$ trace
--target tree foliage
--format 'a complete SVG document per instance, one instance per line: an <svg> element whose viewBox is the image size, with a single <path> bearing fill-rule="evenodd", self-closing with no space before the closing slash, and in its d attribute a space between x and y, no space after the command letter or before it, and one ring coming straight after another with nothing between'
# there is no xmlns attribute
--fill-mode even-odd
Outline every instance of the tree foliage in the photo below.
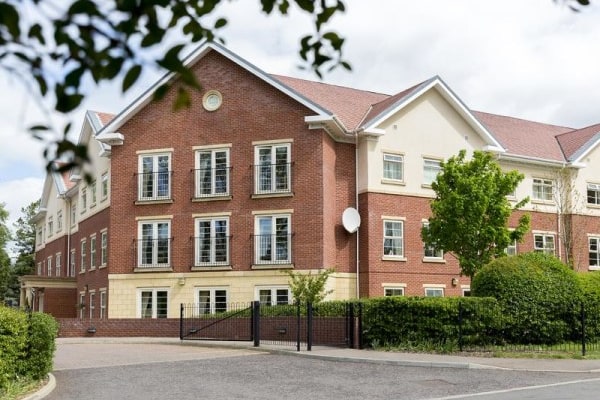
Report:
<svg viewBox="0 0 600 400"><path fill-rule="evenodd" d="M9 215L5 207L4 203L0 203L0 304L3 303L8 291L10 276L10 258L6 250L6 246L11 238L11 234L6 224Z"/></svg>
<svg viewBox="0 0 600 400"><path fill-rule="evenodd" d="M335 272L333 269L324 269L314 275L310 272L307 274L291 271L284 271L290 278L290 288L294 301L301 304L311 303L316 304L324 300L327 295L333 292L333 290L325 290L325 286L330 275Z"/></svg>
<svg viewBox="0 0 600 400"><path fill-rule="evenodd" d="M87 94L85 88L87 83L119 80L123 93L133 86L147 67L157 67L179 75L177 95L174 106L179 107L189 105L189 89L200 89L200 83L183 62L186 45L204 40L225 42L219 32L228 22L226 16L218 16L219 8L225 0L186 1L182 0L76 0L61 2L50 0L0 0L0 67L20 78L34 91L51 100L55 111L66 114L79 106ZM343 59L344 38L326 27L334 16L345 11L344 0L260 0L259 7L267 15L289 15L292 7L313 17L313 32L300 38L298 53L305 67L313 70L320 77L324 70L340 67L350 70L350 64ZM54 143L55 152L45 151L48 169L56 168L53 159L70 155L72 162L60 165L62 171L89 160L85 149L66 138L71 126L67 125L63 131L64 137ZM41 137L50 129L45 124L30 127L34 136ZM175 32L184 44L164 45ZM165 86L156 91L158 96L164 96L169 88Z"/></svg>
<svg viewBox="0 0 600 400"><path fill-rule="evenodd" d="M512 207L507 197L514 191L524 176L516 171L503 172L490 153L479 151L474 152L472 159L466 161L466 151L462 149L458 155L441 164L442 169L432 187L437 196L431 203L432 216L427 226L422 229L422 238L427 245L454 254L458 259L463 275L473 277L480 268L496 257L503 256L507 246L515 240L520 241L529 228L529 215L523 215L514 230L508 230L507 223L513 210L521 207L530 199L526 198Z"/></svg>

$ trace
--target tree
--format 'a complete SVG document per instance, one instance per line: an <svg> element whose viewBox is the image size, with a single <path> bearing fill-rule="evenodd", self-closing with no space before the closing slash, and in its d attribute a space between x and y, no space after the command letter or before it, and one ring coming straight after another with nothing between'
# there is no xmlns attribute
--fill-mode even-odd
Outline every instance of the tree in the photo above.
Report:
<svg viewBox="0 0 600 400"><path fill-rule="evenodd" d="M47 0L0 0L0 67L17 77L44 97L52 99L55 112L68 113L78 107L86 95L85 84L92 81L96 83L119 79L124 93L136 82L146 67L157 67L179 75L175 108L188 106L191 100L188 89L200 89L200 83L182 61L187 44L207 40L223 41L218 31L228 24L225 17L214 18L223 0L188 1L184 0L77 0L66 2ZM324 69L331 69L340 66L349 70L350 66L342 57L344 39L335 32L325 29L333 16L346 10L343 0L260 0L260 8L268 15L289 15L291 5L314 18L313 32L301 38L298 53L305 66L321 76ZM66 170L89 160L85 148L72 143L67 137L70 127L68 123L63 132L63 138L54 142L54 153L48 147L45 152L48 170L57 168L53 160L62 156L70 156L71 162L61 165L60 170ZM35 137L40 137L51 128L46 125L38 125L30 128ZM165 45L177 32L185 43ZM155 98L162 98L170 88L165 85L156 91Z"/></svg>
<svg viewBox="0 0 600 400"><path fill-rule="evenodd" d="M36 224L32 221L39 209L40 200L37 200L25 207L21 207L21 216L13 225L15 228L14 242L15 247L12 249L17 253L17 257L11 272L8 287L8 292L11 297L19 298L18 294L20 288L19 277L33 273L35 266L35 250Z"/></svg>
<svg viewBox="0 0 600 400"><path fill-rule="evenodd" d="M290 278L290 288L294 301L300 304L312 303L315 304L321 302L329 294L333 292L333 290L325 290L325 286L329 276L334 273L334 269L325 269L319 271L315 276L310 272L306 274L290 271L284 271Z"/></svg>
<svg viewBox="0 0 600 400"><path fill-rule="evenodd" d="M512 194L524 176L517 171L503 172L490 152L475 151L471 160L465 160L466 150L461 150L458 155L452 157L442 164L441 172L431 185L437 196L431 203L432 216L421 232L425 244L454 254L460 263L461 274L472 278L479 269L496 257L503 256L507 246L515 240L520 241L529 228L529 215L523 215L514 230L508 230L507 223L512 211L522 207L529 199L525 198L512 208L507 196Z"/></svg>
<svg viewBox="0 0 600 400"><path fill-rule="evenodd" d="M553 195L556 206L557 217L559 222L558 234L560 242L564 249L565 263L574 270L577 263L575 255L575 244L581 242L584 234L583 230L575 228L573 218L580 211L581 194L577 188L576 182L577 170L572 168L563 167L556 172L553 189Z"/></svg>
<svg viewBox="0 0 600 400"><path fill-rule="evenodd" d="M6 224L9 215L5 208L5 204L0 202L0 303L3 303L4 300L8 291L10 275L10 258L6 250L6 246L11 237L10 232Z"/></svg>

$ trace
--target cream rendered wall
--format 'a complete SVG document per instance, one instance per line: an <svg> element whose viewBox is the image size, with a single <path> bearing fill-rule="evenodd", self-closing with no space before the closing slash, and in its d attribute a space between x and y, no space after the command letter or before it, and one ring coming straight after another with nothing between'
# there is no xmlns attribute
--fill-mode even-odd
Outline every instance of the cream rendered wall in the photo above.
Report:
<svg viewBox="0 0 600 400"><path fill-rule="evenodd" d="M587 204L587 184L590 183L600 184L600 147L595 147L582 161L585 166L578 171L578 173L575 186L576 190L575 196L578 197L578 203L575 209L575 213L596 216L600 216L600 206Z"/></svg>
<svg viewBox="0 0 600 400"><path fill-rule="evenodd" d="M385 130L385 134L377 138L363 138L359 145L359 192L399 193L427 197L433 196L433 190L423 186L423 166L424 158L429 158L446 160L465 148L470 155L475 149L481 149L486 145L482 139L435 89L431 89L378 127ZM383 183L383 156L385 152L404 154L404 184Z"/></svg>
<svg viewBox="0 0 600 400"><path fill-rule="evenodd" d="M110 158L100 156L102 148L100 143L91 136L88 144L88 155L90 159L90 165L86 165L84 170L91 174L92 178L96 183L96 193L97 199L95 205L92 201L92 195L90 191L90 186L83 178L78 184L79 194L82 188L87 188L87 207L84 212L80 209L81 203L77 202L78 207L77 216L79 221L87 218L101 211L110 205L110 183L109 185L108 196L103 199L101 195L102 175L107 172L110 178ZM91 133L91 127L87 126L83 129L89 129Z"/></svg>
<svg viewBox="0 0 600 400"><path fill-rule="evenodd" d="M196 273L149 273L127 274L108 274L109 285L108 300L109 318L139 318L139 310L138 289L164 288L169 292L169 299L168 318L179 318L180 304L197 302L196 293L197 288L227 288L229 303L257 301L256 288L261 287L289 286L289 277L277 270L265 270L263 271L226 271L204 272L200 275ZM330 277L327 283L327 290L334 289L326 300L341 300L356 297L355 288L355 274L336 273ZM311 270L311 274L317 274L319 270Z"/></svg>

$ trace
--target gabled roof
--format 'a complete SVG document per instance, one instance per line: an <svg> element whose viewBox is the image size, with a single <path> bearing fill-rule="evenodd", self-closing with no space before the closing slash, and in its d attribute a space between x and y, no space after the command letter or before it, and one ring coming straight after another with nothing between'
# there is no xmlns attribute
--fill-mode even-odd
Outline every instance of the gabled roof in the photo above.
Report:
<svg viewBox="0 0 600 400"><path fill-rule="evenodd" d="M322 116L331 116L331 113L320 105L315 103L271 76L252 64L217 43L205 41L194 51L189 56L185 58L183 63L187 67L191 67L202 58L211 51L215 51L232 61L249 72L302 104L316 114ZM151 101L155 92L158 88L176 78L176 74L172 73L167 73L133 102L108 122L99 133L98 138L101 142L104 139L103 134L115 134L118 129L142 108Z"/></svg>
<svg viewBox="0 0 600 400"><path fill-rule="evenodd" d="M600 138L600 124L596 124L585 128L565 133L557 136L557 139L562 149L565 156L569 161L576 162L595 146L597 145Z"/></svg>
<svg viewBox="0 0 600 400"><path fill-rule="evenodd" d="M506 155L513 155L519 157L525 157L558 162L564 162L565 158L562 150L555 136L574 130L571 128L540 123L511 117L503 116L482 112L473 112L477 117L494 135L506 150Z"/></svg>

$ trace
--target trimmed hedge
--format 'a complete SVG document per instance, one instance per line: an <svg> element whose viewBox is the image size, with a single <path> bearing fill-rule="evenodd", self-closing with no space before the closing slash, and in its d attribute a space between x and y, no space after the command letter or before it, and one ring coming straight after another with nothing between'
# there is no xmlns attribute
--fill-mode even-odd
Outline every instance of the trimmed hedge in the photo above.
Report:
<svg viewBox="0 0 600 400"><path fill-rule="evenodd" d="M576 274L555 257L538 253L527 253L516 256L499 258L484 266L473 279L471 286L472 296L495 297L504 313L504 329L500 334L509 344L553 344L573 340L580 335L577 332L579 324L578 317L582 291Z"/></svg>
<svg viewBox="0 0 600 400"><path fill-rule="evenodd" d="M409 349L442 348L449 351L454 350L458 347L459 343L470 346L480 346L494 343L493 332L498 330L501 313L496 300L492 298L470 298L449 297L445 298L431 297L400 297L393 296L362 300L364 305L363 324L363 333L365 342L373 346L391 346Z"/></svg>
<svg viewBox="0 0 600 400"><path fill-rule="evenodd" d="M52 370L55 342L58 331L58 324L51 315L40 313L28 313L6 307L0 305L0 393L5 389L8 383L20 377L27 377L34 380L42 379Z"/></svg>
<svg viewBox="0 0 600 400"><path fill-rule="evenodd" d="M579 273L578 276L582 292L583 303L585 308L586 320L586 337L591 341L596 340L600 340L600 272L586 272L582 273Z"/></svg>

